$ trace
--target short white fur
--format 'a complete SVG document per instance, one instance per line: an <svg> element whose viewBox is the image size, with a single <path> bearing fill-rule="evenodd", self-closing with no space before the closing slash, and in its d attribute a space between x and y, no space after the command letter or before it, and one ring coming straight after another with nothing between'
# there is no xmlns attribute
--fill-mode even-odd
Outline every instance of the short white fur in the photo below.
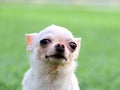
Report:
<svg viewBox="0 0 120 90"><path fill-rule="evenodd" d="M26 72L22 82L22 86L23 90L80 90L79 86L78 81L74 73L75 70L77 65L77 61L76 60L79 54L81 39L82 38L74 38L71 32L67 29L66 28L54 25L51 25L49 26L40 32L35 34L34 33L34 37L31 38L33 39L31 44L29 45L30 49L28 47L27 51L30 51L30 61L31 66L29 70ZM63 44L65 47L65 58L66 56L67 60L57 60L54 58L47 58L44 56L49 55L55 54L55 50L54 46L59 43L59 44ZM40 46L40 40L45 39L43 38L47 38L51 40L52 41L50 45L49 45L44 48ZM73 53L70 48L68 43L72 41L75 42L77 45L77 47ZM28 35L32 35L33 34L26 34Z"/></svg>

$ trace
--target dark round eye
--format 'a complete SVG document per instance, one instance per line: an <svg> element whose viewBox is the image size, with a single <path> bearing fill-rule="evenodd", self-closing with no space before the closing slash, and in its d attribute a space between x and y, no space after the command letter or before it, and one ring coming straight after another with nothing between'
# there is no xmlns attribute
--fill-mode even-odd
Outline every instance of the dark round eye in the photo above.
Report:
<svg viewBox="0 0 120 90"><path fill-rule="evenodd" d="M50 43L52 41L48 39L44 39L40 41L41 46L42 45L46 45Z"/></svg>
<svg viewBox="0 0 120 90"><path fill-rule="evenodd" d="M72 49L76 49L77 45L75 42L70 42L69 44Z"/></svg>

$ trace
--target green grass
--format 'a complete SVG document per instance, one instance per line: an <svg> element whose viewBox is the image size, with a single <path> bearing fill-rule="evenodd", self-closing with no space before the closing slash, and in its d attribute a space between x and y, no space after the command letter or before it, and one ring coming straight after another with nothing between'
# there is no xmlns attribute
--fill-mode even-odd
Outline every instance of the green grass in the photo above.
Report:
<svg viewBox="0 0 120 90"><path fill-rule="evenodd" d="M79 80L79 83L81 87L81 90L120 90L120 13L119 8L101 7L80 6L70 5L64 6L66 5L51 5L29 4L9 4L1 3L0 6L0 90L21 90L21 81L25 72L29 67L29 63L26 51L26 46L24 34L34 32L38 32L44 28L51 24L55 24L66 27L67 28L71 30L76 37L82 37L82 42L80 54L78 61L78 67L76 71L76 74Z"/></svg>

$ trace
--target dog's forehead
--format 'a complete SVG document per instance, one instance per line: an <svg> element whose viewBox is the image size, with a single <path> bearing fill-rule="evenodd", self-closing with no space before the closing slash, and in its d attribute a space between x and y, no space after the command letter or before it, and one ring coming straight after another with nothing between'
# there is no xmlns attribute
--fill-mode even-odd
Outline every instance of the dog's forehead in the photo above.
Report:
<svg viewBox="0 0 120 90"><path fill-rule="evenodd" d="M56 37L60 37L73 38L73 36L71 32L67 29L66 28L54 25L50 25L52 26L49 26L39 33L39 35L40 37L52 35Z"/></svg>

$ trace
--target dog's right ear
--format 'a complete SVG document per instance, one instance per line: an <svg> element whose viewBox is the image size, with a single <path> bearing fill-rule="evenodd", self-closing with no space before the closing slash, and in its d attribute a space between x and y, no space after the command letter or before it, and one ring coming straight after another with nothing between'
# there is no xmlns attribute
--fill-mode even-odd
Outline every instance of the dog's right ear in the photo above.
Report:
<svg viewBox="0 0 120 90"><path fill-rule="evenodd" d="M26 50L29 52L33 50L33 44L34 40L37 35L37 33L31 33L29 34L25 34L27 46Z"/></svg>

